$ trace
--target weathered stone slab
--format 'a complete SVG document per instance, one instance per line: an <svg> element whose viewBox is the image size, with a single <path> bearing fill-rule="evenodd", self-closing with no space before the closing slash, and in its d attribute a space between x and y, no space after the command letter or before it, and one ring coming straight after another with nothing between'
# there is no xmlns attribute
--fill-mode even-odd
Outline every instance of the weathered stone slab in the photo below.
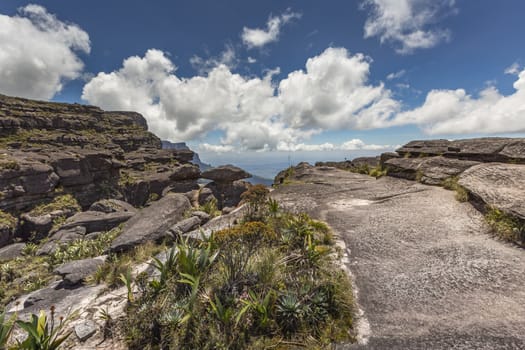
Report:
<svg viewBox="0 0 525 350"><path fill-rule="evenodd" d="M480 164L472 167L460 175L458 183L486 204L497 208L524 221L525 219L525 165L494 163L488 163L486 164Z"/></svg>
<svg viewBox="0 0 525 350"><path fill-rule="evenodd" d="M85 227L87 233L99 231L107 231L128 220L134 215L134 212L120 212L106 213L94 211L88 211L84 212L78 213L68 219L65 224L60 227L61 230L73 228L79 226Z"/></svg>
<svg viewBox="0 0 525 350"><path fill-rule="evenodd" d="M14 259L22 255L22 253L26 244L24 243L16 243L0 248L0 262Z"/></svg>
<svg viewBox="0 0 525 350"><path fill-rule="evenodd" d="M66 284L71 286L76 285L83 281L86 277L93 273L97 271L98 267L105 263L105 256L100 257L92 258L73 261L63 264L57 267L54 271L54 273L61 276Z"/></svg>
<svg viewBox="0 0 525 350"><path fill-rule="evenodd" d="M122 232L113 242L109 250L111 252L120 252L128 250L139 244L149 241L157 241L161 239L165 236L167 230L175 224L183 219L185 212L192 207L189 201L183 194L170 194L157 201L152 203L149 207L145 208L140 211L124 225Z"/></svg>
<svg viewBox="0 0 525 350"><path fill-rule="evenodd" d="M385 164L389 176L397 177L412 180L416 180L429 185L439 185L446 179L457 175L469 168L475 165L479 164L479 162L447 158L440 156L435 157L421 158L393 158L386 161Z"/></svg>
<svg viewBox="0 0 525 350"><path fill-rule="evenodd" d="M242 169L238 167L231 165L224 165L218 167L212 168L202 172L201 177L207 179L217 182L228 182L230 183L234 181L243 179L251 177L251 175Z"/></svg>

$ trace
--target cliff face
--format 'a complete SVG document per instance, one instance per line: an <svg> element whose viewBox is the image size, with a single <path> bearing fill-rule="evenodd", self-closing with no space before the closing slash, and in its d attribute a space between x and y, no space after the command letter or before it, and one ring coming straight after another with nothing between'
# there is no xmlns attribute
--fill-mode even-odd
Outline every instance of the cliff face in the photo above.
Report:
<svg viewBox="0 0 525 350"><path fill-rule="evenodd" d="M193 158L193 152L188 149L171 150L161 149L160 139L148 130L146 121L140 114L132 112L106 112L96 107L73 104L42 102L0 95L0 209L16 217L31 210L36 206L50 202L57 196L71 194L84 209L96 201L105 198L123 199L136 206L144 205L150 199L160 197L167 187L182 192L197 188L196 181L200 174L198 167L189 163Z"/></svg>

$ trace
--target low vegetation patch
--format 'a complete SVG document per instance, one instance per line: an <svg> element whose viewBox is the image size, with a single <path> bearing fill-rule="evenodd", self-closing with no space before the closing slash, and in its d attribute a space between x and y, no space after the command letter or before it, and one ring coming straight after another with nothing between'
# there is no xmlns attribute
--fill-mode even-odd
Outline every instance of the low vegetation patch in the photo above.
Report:
<svg viewBox="0 0 525 350"><path fill-rule="evenodd" d="M51 213L51 212L61 210L66 210L74 212L77 212L81 210L81 208L76 199L70 194L64 194L66 195L61 195L54 198L52 202L45 204L40 205L32 209L30 213L33 216L39 216Z"/></svg>
<svg viewBox="0 0 525 350"><path fill-rule="evenodd" d="M491 227L494 233L498 236L508 241L518 243L523 245L525 240L525 224L518 219L494 207L488 207L485 216L486 221Z"/></svg>
<svg viewBox="0 0 525 350"><path fill-rule="evenodd" d="M80 239L66 244L62 244L49 256L34 256L39 246L33 243L28 243L23 251L24 255L15 259L6 262L0 263L0 305L6 305L21 295L37 290L49 284L55 277L52 272L56 266L66 262L99 256L109 247L113 239L117 237L121 232L121 228L117 227L100 235L95 239Z"/></svg>
<svg viewBox="0 0 525 350"><path fill-rule="evenodd" d="M282 211L275 201L267 200L265 191L253 188L252 192L243 196L249 207L247 216L238 225L216 232L209 237L179 241L167 253L165 259L154 259L152 264L157 271L156 277L149 280L140 275L133 281L129 272L121 272L120 279L128 288L128 300L127 317L119 323L130 349L259 349L301 347L310 348L329 348L336 342L351 341L352 315L351 287L347 276L337 264L337 253L329 228L323 223L314 220L305 214L295 215Z"/></svg>
<svg viewBox="0 0 525 350"><path fill-rule="evenodd" d="M15 217L8 213L1 210L0 211L0 227L3 227L7 228L12 229L16 228L17 224L17 220Z"/></svg>
<svg viewBox="0 0 525 350"><path fill-rule="evenodd" d="M445 189L451 190L456 192L455 197L459 202L467 202L469 199L469 194L467 190L458 183L458 178L457 176L453 176L443 180L442 185Z"/></svg>
<svg viewBox="0 0 525 350"><path fill-rule="evenodd" d="M379 165L375 167L371 167L367 164L359 164L358 166L352 167L348 169L350 172L362 174L371 176L377 178L388 175L387 174L387 169L383 168Z"/></svg>

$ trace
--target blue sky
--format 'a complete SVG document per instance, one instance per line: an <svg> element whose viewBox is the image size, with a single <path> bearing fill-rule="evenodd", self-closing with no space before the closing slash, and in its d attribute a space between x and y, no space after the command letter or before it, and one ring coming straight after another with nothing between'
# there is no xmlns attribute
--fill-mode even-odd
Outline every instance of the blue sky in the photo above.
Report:
<svg viewBox="0 0 525 350"><path fill-rule="evenodd" d="M145 115L153 132L173 141L186 141L207 160L274 157L282 161L292 154L295 159L339 159L389 150L412 139L429 138L455 138L488 135L522 136L525 130L525 47L523 43L525 2L518 0L494 1L436 0L274 1L82 1L11 1L0 2L0 93L49 100L95 104L105 109L136 110Z"/></svg>

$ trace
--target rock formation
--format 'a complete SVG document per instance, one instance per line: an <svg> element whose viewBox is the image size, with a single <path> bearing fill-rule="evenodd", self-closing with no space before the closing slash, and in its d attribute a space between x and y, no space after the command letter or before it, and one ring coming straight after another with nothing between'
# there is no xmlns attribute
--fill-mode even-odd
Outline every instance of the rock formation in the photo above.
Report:
<svg viewBox="0 0 525 350"><path fill-rule="evenodd" d="M146 120L136 112L106 112L96 107L73 104L43 102L0 95L0 210L22 220L18 223L8 220L0 220L0 248L15 238L44 238L59 218L64 219L76 213L69 205L45 212L36 213L34 209L54 202L58 197L70 194L83 210L99 200L112 198L123 200L131 206L142 206L170 191L185 192L199 188L196 181L200 176L200 168L190 163L195 154L189 149L161 149L160 139L147 130ZM129 218L131 214L108 214L82 213L83 218L76 217L70 225L81 223L90 226L106 226L100 222L117 223Z"/></svg>
<svg viewBox="0 0 525 350"><path fill-rule="evenodd" d="M446 179L459 179L458 184L467 192L469 200L479 210L483 212L494 208L513 218L523 226L525 222L525 189L523 180L525 175L525 138L474 138L454 141L438 140L412 141L397 150L395 154L391 154L387 157L382 157L382 167L386 168L389 176L399 177L432 185L442 185ZM524 244L525 233L520 233L521 238L517 243Z"/></svg>
<svg viewBox="0 0 525 350"><path fill-rule="evenodd" d="M249 188L250 184L241 180L252 176L242 169L232 165L225 165L218 167L212 168L205 171L201 174L201 177L212 181L203 188L210 190L205 192L201 195L206 196L206 200L199 200L199 202L204 202L210 200L214 197L218 203L218 208L220 209L237 206L241 200L240 195ZM209 196L210 192L214 196Z"/></svg>

